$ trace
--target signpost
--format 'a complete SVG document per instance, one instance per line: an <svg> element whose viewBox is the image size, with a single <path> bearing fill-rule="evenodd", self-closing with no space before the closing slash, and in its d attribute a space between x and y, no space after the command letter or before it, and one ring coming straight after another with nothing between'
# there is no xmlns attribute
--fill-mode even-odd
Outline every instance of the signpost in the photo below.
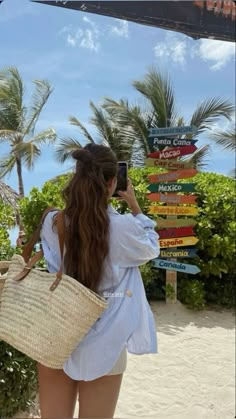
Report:
<svg viewBox="0 0 236 419"><path fill-rule="evenodd" d="M159 244L160 242L160 248L178 247L187 246L191 246L195 245L198 241L198 238L197 238L193 236L188 236L190 237L171 238L167 239L160 239Z"/></svg>
<svg viewBox="0 0 236 419"><path fill-rule="evenodd" d="M169 160L162 160L158 159L148 158L149 159L145 159L145 164L149 167L160 167L172 170L181 169L191 168L191 164L189 162Z"/></svg>
<svg viewBox="0 0 236 419"><path fill-rule="evenodd" d="M161 249L160 252L160 257L163 258L193 258L197 256L197 250L194 248L185 248L181 247L181 248L177 249L179 248Z"/></svg>
<svg viewBox="0 0 236 419"><path fill-rule="evenodd" d="M197 128L193 125L191 126L173 127L155 128L151 128L149 132L149 137L158 136L158 137L163 136L167 136L167 135L171 136L176 135L182 135L193 134L196 132Z"/></svg>
<svg viewBox="0 0 236 419"><path fill-rule="evenodd" d="M149 212L150 214L169 215L197 215L198 211L198 209L193 207L189 207L179 206L180 207L174 206L151 206Z"/></svg>
<svg viewBox="0 0 236 419"><path fill-rule="evenodd" d="M157 223L157 231L158 233L158 229L163 228L180 227L195 226L196 224L196 220L189 218L188 219L186 218L176 219L178 218L172 219L168 219L158 218Z"/></svg>
<svg viewBox="0 0 236 419"><path fill-rule="evenodd" d="M190 227L181 227L177 228L163 229L158 231L159 238L169 238L173 237L174 238L179 237L183 237L195 235L195 233L192 226L188 226Z"/></svg>
<svg viewBox="0 0 236 419"><path fill-rule="evenodd" d="M161 151L157 151L152 153L149 153L148 156L149 158L162 159L175 159L181 156L182 156L194 153L197 149L198 148L194 145L190 145L192 146L187 146L171 148L166 149Z"/></svg>
<svg viewBox="0 0 236 419"><path fill-rule="evenodd" d="M153 183L148 186L148 189L152 192L191 192L195 191L195 184L191 183Z"/></svg>
<svg viewBox="0 0 236 419"><path fill-rule="evenodd" d="M196 175L199 172L195 169L185 169L181 170L173 172L169 172L158 174L152 175L148 175L149 180L153 183L158 182L167 182L185 178L190 178Z"/></svg>
<svg viewBox="0 0 236 419"><path fill-rule="evenodd" d="M163 269L167 269L173 271L183 272L185 273L194 274L194 275L200 272L200 270L197 266L188 264L179 263L177 262L167 261L163 259L155 259L151 262L153 262L155 267Z"/></svg>
<svg viewBox="0 0 236 419"><path fill-rule="evenodd" d="M181 204L196 204L196 202L197 196L193 195L180 195L168 193L169 194L155 193L151 193L147 195L147 198L151 201L166 203Z"/></svg>

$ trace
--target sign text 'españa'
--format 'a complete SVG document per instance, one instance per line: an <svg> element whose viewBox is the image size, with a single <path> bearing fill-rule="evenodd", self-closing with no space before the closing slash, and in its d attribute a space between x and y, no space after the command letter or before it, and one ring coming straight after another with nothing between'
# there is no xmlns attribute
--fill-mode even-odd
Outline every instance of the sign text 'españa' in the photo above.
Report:
<svg viewBox="0 0 236 419"><path fill-rule="evenodd" d="M190 237L173 238L167 239L159 239L160 247L161 248L177 247L186 246L191 246L195 245L198 241L198 238L197 238L193 236L188 236Z"/></svg>

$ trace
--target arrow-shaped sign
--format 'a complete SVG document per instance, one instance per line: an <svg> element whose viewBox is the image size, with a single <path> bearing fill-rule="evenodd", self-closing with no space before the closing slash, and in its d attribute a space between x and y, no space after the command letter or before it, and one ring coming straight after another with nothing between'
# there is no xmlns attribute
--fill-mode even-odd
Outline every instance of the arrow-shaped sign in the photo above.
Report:
<svg viewBox="0 0 236 419"><path fill-rule="evenodd" d="M192 146L176 147L163 150L164 151L158 151L151 153L148 154L149 159L150 158L161 159L175 159L181 156L182 156L194 153L197 149L198 148L194 145Z"/></svg>
<svg viewBox="0 0 236 419"><path fill-rule="evenodd" d="M192 134L196 132L197 128L193 125L191 126L173 127L155 128L151 128L149 131L149 136L163 136L172 135L170 136L177 135L181 135Z"/></svg>
<svg viewBox="0 0 236 419"><path fill-rule="evenodd" d="M154 259L153 261L154 267L163 269L168 270L182 272L190 274L194 274L194 275L200 272L200 269L195 265L185 264L177 262L167 261L163 259Z"/></svg>
<svg viewBox="0 0 236 419"><path fill-rule="evenodd" d="M197 249L195 248L185 248L181 247L181 248L177 249L179 248L161 249L160 252L160 257L163 258L192 258L197 257Z"/></svg>
<svg viewBox="0 0 236 419"><path fill-rule="evenodd" d="M149 214L169 215L197 215L198 211L198 209L193 207L175 206L151 206L149 212Z"/></svg>
<svg viewBox="0 0 236 419"><path fill-rule="evenodd" d="M156 159L148 158L150 159L145 159L145 164L150 167L160 167L172 170L182 169L191 168L191 162L176 161L168 160L169 159L165 160Z"/></svg>
<svg viewBox="0 0 236 419"><path fill-rule="evenodd" d="M169 147L178 146L176 147L185 146L191 146L195 144L198 140L183 139L177 138L165 138L149 137L148 140L149 148L151 152L156 151L158 151L159 147Z"/></svg>
<svg viewBox="0 0 236 419"><path fill-rule="evenodd" d="M187 246L194 246L199 240L199 239L193 236L188 237L173 238L167 239L161 239L159 240L160 248L178 247Z"/></svg>
<svg viewBox="0 0 236 419"><path fill-rule="evenodd" d="M190 227L183 227L166 229L158 230L158 234L160 239L164 238L179 237L194 236L195 234L195 233L192 226L188 226Z"/></svg>
<svg viewBox="0 0 236 419"><path fill-rule="evenodd" d="M196 175L199 172L195 169L185 169L181 170L172 172L168 172L159 174L148 175L149 180L153 183L158 182L167 182L174 181L180 179L186 178L190 178Z"/></svg>
<svg viewBox="0 0 236 419"><path fill-rule="evenodd" d="M148 189L152 192L193 192L195 189L195 184L191 183L155 183L148 185Z"/></svg>
<svg viewBox="0 0 236 419"><path fill-rule="evenodd" d="M173 193L174 194L167 193L169 194L155 193L151 193L147 195L147 197L150 201L157 202L169 203L178 204L196 204L196 202L197 196L193 195L180 195Z"/></svg>
<svg viewBox="0 0 236 419"><path fill-rule="evenodd" d="M157 223L157 231L158 233L158 229L176 227L180 227L195 226L197 223L198 222L194 219L187 219L182 218L180 219L168 219L158 218Z"/></svg>

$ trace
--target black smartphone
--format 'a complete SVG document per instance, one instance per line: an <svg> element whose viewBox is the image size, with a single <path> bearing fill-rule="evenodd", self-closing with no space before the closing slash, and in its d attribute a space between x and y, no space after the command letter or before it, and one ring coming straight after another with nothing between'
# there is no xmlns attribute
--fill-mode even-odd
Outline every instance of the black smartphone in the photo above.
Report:
<svg viewBox="0 0 236 419"><path fill-rule="evenodd" d="M113 195L113 197L120 197L120 195L118 195L117 191L125 191L127 190L128 180L128 163L124 161L120 161L119 163L118 161L118 169L117 182L117 186L115 191Z"/></svg>

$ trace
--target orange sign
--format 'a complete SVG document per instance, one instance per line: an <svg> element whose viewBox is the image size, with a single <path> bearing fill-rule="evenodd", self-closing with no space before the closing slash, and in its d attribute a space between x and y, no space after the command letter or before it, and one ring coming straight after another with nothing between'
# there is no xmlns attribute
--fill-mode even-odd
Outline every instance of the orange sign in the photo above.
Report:
<svg viewBox="0 0 236 419"><path fill-rule="evenodd" d="M157 223L157 231L158 233L158 229L165 228L180 227L195 226L197 223L195 219L189 219L191 218L185 219L184 218L168 219L158 218Z"/></svg>
<svg viewBox="0 0 236 419"><path fill-rule="evenodd" d="M167 239L161 239L159 240L160 248L179 247L189 245L195 245L199 240L199 239L193 236L188 237L173 238Z"/></svg>
<svg viewBox="0 0 236 419"><path fill-rule="evenodd" d="M196 204L197 195L184 195L172 194L166 193L168 194L156 193L151 193L147 195L147 198L151 201L156 202L160 202L178 204Z"/></svg>
<svg viewBox="0 0 236 419"><path fill-rule="evenodd" d="M180 170L172 172L168 172L159 174L149 175L148 177L151 183L162 182L169 182L174 181L180 179L186 178L190 178L196 175L199 172L195 169L182 169L184 170Z"/></svg>

